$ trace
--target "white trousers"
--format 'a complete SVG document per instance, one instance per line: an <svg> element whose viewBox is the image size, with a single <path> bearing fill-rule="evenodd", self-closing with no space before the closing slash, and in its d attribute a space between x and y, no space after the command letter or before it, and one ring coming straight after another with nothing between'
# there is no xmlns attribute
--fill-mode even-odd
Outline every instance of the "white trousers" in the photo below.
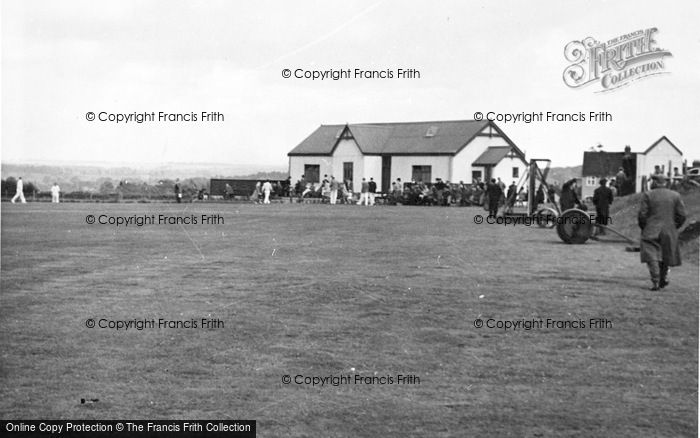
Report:
<svg viewBox="0 0 700 438"><path fill-rule="evenodd" d="M361 194L359 201L358 199L357 205L362 205L363 201L365 205L369 205L369 194L368 192L364 192L362 193Z"/></svg>
<svg viewBox="0 0 700 438"><path fill-rule="evenodd" d="M264 204L270 204L270 200L269 199L270 195L270 191L264 191Z"/></svg>
<svg viewBox="0 0 700 438"><path fill-rule="evenodd" d="M21 201L21 203L26 203L26 200L24 196L23 192L19 191L21 192L17 192L10 202L15 203L15 202L18 197Z"/></svg>

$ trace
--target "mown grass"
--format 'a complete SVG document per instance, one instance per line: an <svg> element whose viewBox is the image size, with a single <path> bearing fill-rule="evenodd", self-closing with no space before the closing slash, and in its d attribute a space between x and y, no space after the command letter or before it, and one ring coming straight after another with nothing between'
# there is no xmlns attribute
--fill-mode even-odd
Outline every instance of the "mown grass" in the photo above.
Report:
<svg viewBox="0 0 700 438"><path fill-rule="evenodd" d="M673 274L671 287L658 294L647 291L647 274L636 253L626 253L622 244L598 241L576 246L561 244L553 230L473 224L473 216L484 211L470 208L376 207L312 205L4 205L2 212L2 293L0 297L0 414L5 418L258 419L258 436L693 436L697 434L698 342L698 259L687 259ZM86 214L217 213L225 217L225 226L159 226L120 229L84 223ZM135 318L197 319L210 316L225 321L224 330L152 330L119 332L84 327L86 318L130 319ZM607 317L614 325L609 329L505 331L473 327L475 318L584 320ZM421 385L352 385L315 387L282 384L282 375L324 376L355 373L365 376L416 374ZM79 398L99 398L97 403L80 405Z"/></svg>

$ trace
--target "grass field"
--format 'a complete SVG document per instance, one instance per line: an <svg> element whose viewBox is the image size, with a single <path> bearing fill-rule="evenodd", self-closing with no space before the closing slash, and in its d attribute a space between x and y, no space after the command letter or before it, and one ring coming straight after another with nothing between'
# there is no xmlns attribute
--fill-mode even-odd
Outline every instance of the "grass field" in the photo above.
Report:
<svg viewBox="0 0 700 438"><path fill-rule="evenodd" d="M473 223L477 208L366 207L317 205L143 204L2 204L2 253L0 309L0 417L11 419L257 419L259 436L358 436L505 437L573 436L662 437L697 436L698 422L698 255L672 271L670 287L660 292L648 292L648 274L637 253L624 252L624 243L592 242L574 247L560 242L554 230ZM137 214L221 214L224 225L161 225L129 228L86 224L87 214L121 216ZM87 318L115 320L218 318L226 324L221 329L153 329L120 331L85 327ZM505 321L538 318L571 321L608 318L611 328L509 330L473 326L476 318ZM346 384L335 386L283 384L282 377L348 375L373 376L416 375L421 384ZM100 400L81 405L80 398Z"/></svg>

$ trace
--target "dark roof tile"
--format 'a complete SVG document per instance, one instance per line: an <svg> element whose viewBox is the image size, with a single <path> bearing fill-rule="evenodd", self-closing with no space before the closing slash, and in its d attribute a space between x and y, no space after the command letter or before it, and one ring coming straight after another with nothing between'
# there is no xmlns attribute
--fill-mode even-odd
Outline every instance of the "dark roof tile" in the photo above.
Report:
<svg viewBox="0 0 700 438"><path fill-rule="evenodd" d="M507 155L511 152L511 146L491 146L486 149L472 164L472 166L493 166L497 164Z"/></svg>
<svg viewBox="0 0 700 438"><path fill-rule="evenodd" d="M350 124L348 127L363 154L456 154L472 139L488 125L489 121L462 120L464 121L440 121L391 123ZM337 133L345 125L322 125L287 155L330 155L337 142Z"/></svg>

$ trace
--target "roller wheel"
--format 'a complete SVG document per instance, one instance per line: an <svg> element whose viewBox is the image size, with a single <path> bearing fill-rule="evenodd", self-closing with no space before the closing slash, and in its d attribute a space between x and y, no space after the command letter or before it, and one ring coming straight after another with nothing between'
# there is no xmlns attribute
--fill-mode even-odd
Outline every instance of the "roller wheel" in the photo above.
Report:
<svg viewBox="0 0 700 438"><path fill-rule="evenodd" d="M568 244L583 244L593 235L594 225L587 212L577 209L570 209L563 212L561 216L557 221L556 229L561 240Z"/></svg>
<svg viewBox="0 0 700 438"><path fill-rule="evenodd" d="M535 216L537 219L537 223L540 228L551 228L555 227L557 223L558 213L557 211L551 208L542 208L536 212Z"/></svg>

